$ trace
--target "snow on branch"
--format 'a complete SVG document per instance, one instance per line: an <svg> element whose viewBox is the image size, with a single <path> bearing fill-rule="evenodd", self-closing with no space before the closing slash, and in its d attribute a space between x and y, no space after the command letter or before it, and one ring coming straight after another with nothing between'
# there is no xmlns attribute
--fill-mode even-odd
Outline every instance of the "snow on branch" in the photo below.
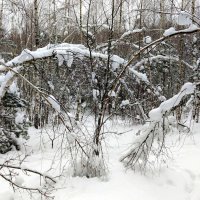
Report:
<svg viewBox="0 0 200 200"><path fill-rule="evenodd" d="M124 154L120 160L120 161L124 163L126 167L128 167L133 168L137 166L141 168L139 169L145 170L147 164L151 164L150 155L151 152L153 157L157 159L158 157L161 153L164 147L165 136L168 131L168 127L167 129L168 124L166 123L165 114L170 112L173 108L179 105L182 99L186 96L194 93L196 87L195 84L188 82L183 85L179 93L175 95L171 98L161 103L159 107L154 109L149 112L150 122L150 123L143 126L142 130L140 130L136 139L133 146L131 148L125 155ZM153 144L156 138L157 140L157 147L155 148Z"/></svg>
<svg viewBox="0 0 200 200"><path fill-rule="evenodd" d="M116 40L111 42L111 49L112 49L119 44L119 42L123 41L123 40L129 36L133 35L131 34L141 33L146 30L145 29L144 27L140 29L129 30L123 33L120 38ZM108 43L104 43L102 44L97 46L96 48L98 49L102 49L103 52L106 52L108 49ZM136 48L139 48L139 46L135 45L136 44L132 44L138 47Z"/></svg>
<svg viewBox="0 0 200 200"><path fill-rule="evenodd" d="M56 111L59 113L61 112L61 108L59 103L54 96L50 95L47 97L47 99L50 104L55 110Z"/></svg>
<svg viewBox="0 0 200 200"><path fill-rule="evenodd" d="M90 55L95 58L109 59L107 54L105 54L93 51L90 53L89 49L87 48L83 45L77 44L73 44L63 43L56 45L50 44L45 47L37 49L36 51L31 51L27 49L23 50L21 54L10 61L6 63L6 66L10 66L10 67L25 63L26 62L38 59L40 59L55 56L58 58L59 65L62 65L65 60L70 68L73 62L73 55L75 55L81 59L82 59L84 55L86 57L90 57ZM126 61L122 58L116 55L111 56L111 61L116 62L120 64L124 64Z"/></svg>
<svg viewBox="0 0 200 200"><path fill-rule="evenodd" d="M191 25L192 24L192 20L193 16L187 12L185 11L181 11L178 16L177 20L177 24L182 25Z"/></svg>
<svg viewBox="0 0 200 200"><path fill-rule="evenodd" d="M36 170L29 169L24 167L12 165L10 165L3 163L4 164L0 164L0 168L3 169L8 169L6 170L10 173L4 174L5 173L0 173L0 177L4 179L6 181L10 183L13 188L18 189L26 190L28 192L37 192L39 193L47 199L53 199L51 195L50 196L51 191L50 190L54 187L52 187L56 182L53 178L45 173L42 173ZM26 186L24 183L24 181L23 177L16 172L20 170L23 171L28 176L31 174L35 174L40 176L42 179L43 177L44 183L45 184L42 188L41 186L37 187ZM51 187L48 188L44 186L47 185L47 184L51 186Z"/></svg>
<svg viewBox="0 0 200 200"><path fill-rule="evenodd" d="M119 40L121 40L128 36L129 36L136 33L140 33L144 31L146 29L144 28L140 29L138 29L130 30L122 34L122 35Z"/></svg>
<svg viewBox="0 0 200 200"><path fill-rule="evenodd" d="M6 63L6 66L12 67L30 61L38 59L47 58L47 57L56 56L58 60L58 66L62 65L64 61L67 63L68 67L72 67L71 66L73 62L73 56L79 57L82 60L83 56L88 57L92 56L94 58L100 58L104 60L108 60L108 56L109 55L98 52L92 51L90 55L90 50L83 45L77 44L73 44L63 43L58 45L54 45L50 44L45 47L37 49L36 51L31 51L27 49L23 50L21 54L10 61ZM112 63L112 67L116 70L120 65L126 65L127 61L120 57L116 55L112 55L110 59ZM149 83L146 74L144 74L135 70L130 68L130 72L135 75L138 79L146 83ZM133 32L138 32L139 30L135 31Z"/></svg>
<svg viewBox="0 0 200 200"><path fill-rule="evenodd" d="M172 27L166 30L165 31L163 35L166 37L175 35L180 34L189 33L196 32L200 31L200 27L199 29L196 25L192 24L189 26L189 28L177 31L176 31L174 27Z"/></svg>
<svg viewBox="0 0 200 200"><path fill-rule="evenodd" d="M17 166L5 164L0 164L1 169L2 168L6 168L20 170L28 172L39 175L40 176L44 178L44 179L48 179L54 183L56 183L56 181L50 176L44 173L44 174L36 170L30 169L26 167L22 166Z"/></svg>
<svg viewBox="0 0 200 200"><path fill-rule="evenodd" d="M129 71L134 74L138 79L139 77L139 80L141 80L146 83L149 84L149 81L146 75L146 74L139 72L131 68L129 68Z"/></svg>
<svg viewBox="0 0 200 200"><path fill-rule="evenodd" d="M181 58L176 57L169 55L171 56L165 55L154 55L156 56L147 57L149 58L144 58L140 61L135 64L134 64L133 68L136 69L141 66L149 62L152 63L154 61L162 60L167 61L179 62L179 61L181 62L189 68L193 70L194 70L194 67L189 64L186 62L182 60L179 59Z"/></svg>
<svg viewBox="0 0 200 200"><path fill-rule="evenodd" d="M21 68L22 70L22 66L18 66L18 67L13 68L13 71L9 71L4 75L5 74L0 75L0 79L2 79L2 81L0 81L0 102L1 100L1 99L4 95L8 89L11 84L13 83L13 78L14 80L16 73L14 73L20 71Z"/></svg>
<svg viewBox="0 0 200 200"><path fill-rule="evenodd" d="M180 102L184 96L194 93L195 88L195 84L188 82L183 85L179 93L175 95L171 98L161 103L159 107L154 109L149 112L149 116L151 121L160 121L164 115L166 113L172 110L172 108L176 107Z"/></svg>

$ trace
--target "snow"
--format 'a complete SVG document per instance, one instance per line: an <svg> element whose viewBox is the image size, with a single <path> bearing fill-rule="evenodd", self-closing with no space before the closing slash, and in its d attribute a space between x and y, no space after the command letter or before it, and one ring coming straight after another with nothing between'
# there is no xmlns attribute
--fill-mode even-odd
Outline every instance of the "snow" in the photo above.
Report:
<svg viewBox="0 0 200 200"><path fill-rule="evenodd" d="M113 97L117 96L116 95L115 91L111 90L113 91L110 91L108 94L108 96Z"/></svg>
<svg viewBox="0 0 200 200"><path fill-rule="evenodd" d="M157 90L161 92L162 90L161 86L157 86Z"/></svg>
<svg viewBox="0 0 200 200"><path fill-rule="evenodd" d="M166 37L171 35L177 32L174 27L172 27L164 31L163 35Z"/></svg>
<svg viewBox="0 0 200 200"><path fill-rule="evenodd" d="M11 67L17 65L22 64L22 63L36 59L45 58L50 57L54 55L57 57L58 61L58 65L61 66L65 61L67 65L70 68L72 64L74 59L74 56L79 58L82 59L85 55L85 57L89 57L90 56L90 52L88 48L87 49L84 45L78 44L74 44L62 43L57 45L50 44L45 47L37 49L36 51L31 51L27 49L24 49L19 56L16 57L10 61L6 63L6 65ZM98 52L92 51L91 54L93 58L101 58L105 60L108 59L108 55ZM124 64L126 61L122 58L116 55L112 55L114 56L111 56L111 60L113 63Z"/></svg>
<svg viewBox="0 0 200 200"><path fill-rule="evenodd" d="M199 27L194 24L191 24L188 28L176 31L174 27L172 27L166 30L165 31L163 34L165 37L172 35L178 33L176 34L181 33L189 33L195 31L200 30Z"/></svg>
<svg viewBox="0 0 200 200"><path fill-rule="evenodd" d="M52 90L54 90L54 86L52 82L53 81L49 81L47 82L49 86Z"/></svg>
<svg viewBox="0 0 200 200"><path fill-rule="evenodd" d="M26 116L24 111L18 111L15 115L15 123L18 124L22 124L25 119L25 115Z"/></svg>
<svg viewBox="0 0 200 200"><path fill-rule="evenodd" d="M1 97L5 94L6 90L6 88L12 84L13 83L12 81L15 75L15 73L11 71L10 71L5 74L7 75L1 76L0 77L0 84L1 82L0 89L0 97ZM18 72L22 67L23 66L19 66L12 69L15 71Z"/></svg>
<svg viewBox="0 0 200 200"><path fill-rule="evenodd" d="M138 79L147 83L149 83L149 81L146 75L147 74L141 73L137 71L132 68L129 68L129 71L133 73L133 75L135 75Z"/></svg>
<svg viewBox="0 0 200 200"><path fill-rule="evenodd" d="M156 108L150 111L149 114L150 119L154 121L160 121L162 117L162 110L159 106L159 108Z"/></svg>
<svg viewBox="0 0 200 200"><path fill-rule="evenodd" d="M159 107L152 110L149 113L150 120L155 121L160 121L165 113L169 111L174 107L178 105L184 96L190 94L194 93L195 87L196 86L192 83L188 82L183 85L179 93L175 95L171 98L161 103Z"/></svg>
<svg viewBox="0 0 200 200"><path fill-rule="evenodd" d="M135 30L130 30L124 33L123 34L120 38L121 39L122 39L132 34L138 33L142 33L141 32L145 30L143 29L133 29Z"/></svg>
<svg viewBox="0 0 200 200"><path fill-rule="evenodd" d="M3 65L0 65L0 71L5 71L6 69L7 68Z"/></svg>
<svg viewBox="0 0 200 200"><path fill-rule="evenodd" d="M177 20L177 24L182 25L191 25L192 23L191 16L188 12L184 11L181 11L178 16Z"/></svg>
<svg viewBox="0 0 200 200"><path fill-rule="evenodd" d="M196 24L191 24L189 27L189 28L182 30L186 32L190 31L194 31L199 29L198 26L194 25Z"/></svg>
<svg viewBox="0 0 200 200"><path fill-rule="evenodd" d="M13 192L9 191L8 191L1 193L0 191L0 198L3 200L14 200L14 197Z"/></svg>
<svg viewBox="0 0 200 200"><path fill-rule="evenodd" d="M16 184L20 186L22 186L24 182L24 178L21 176L19 175L15 177L14 182Z"/></svg>
<svg viewBox="0 0 200 200"><path fill-rule="evenodd" d="M158 168L147 171L145 175L141 173L131 170L125 170L123 164L119 162L119 158L123 155L126 150L136 139L136 135L141 128L141 126L132 125L128 122L117 119L117 122L110 121L106 123L105 129L111 132L124 133L118 135L112 133L106 136L105 146L106 150L105 158L107 163L108 171L108 175L101 178L74 177L69 174L66 167L63 174L58 180L56 185L54 185L55 189L52 194L55 200L108 200L112 199L117 200L123 200L121 199L131 200L135 199L142 200L200 200L200 195L199 191L200 185L200 161L198 157L200 153L200 143L199 124L193 124L194 130L193 135L181 139L179 134L175 133L168 136L166 140L166 144L173 156L169 155L168 162L163 164ZM56 176L59 172L59 166L60 158L62 158L63 165L68 164L68 156L66 152L61 156L57 151L60 147L59 143L63 139L58 137L55 149L51 149L50 142L46 133L30 127L29 131L30 135L30 139L27 144L26 151L22 150L16 154L13 150L5 155L1 155L1 159L10 157L12 158L16 155L30 153L22 169L26 168L33 169L44 172L44 175L49 175ZM2 179L0 179L0 199L5 200L16 200L31 199L24 191L20 191L12 192L12 188ZM18 178L17 182L27 186L40 187L40 180L39 176L30 174L27 177L23 172ZM87 128L91 127L92 123L91 118L87 123ZM40 199L40 195L39 197L33 199Z"/></svg>
<svg viewBox="0 0 200 200"><path fill-rule="evenodd" d="M15 94L19 96L20 95L20 91L17 85L17 80L13 81L9 88L9 92Z"/></svg>
<svg viewBox="0 0 200 200"><path fill-rule="evenodd" d="M59 113L60 113L61 109L59 104L57 100L56 100L54 96L51 95L50 94L47 98L48 101L55 110Z"/></svg>
<svg viewBox="0 0 200 200"><path fill-rule="evenodd" d="M123 100L120 105L120 107L123 107L130 104L129 100Z"/></svg>
<svg viewBox="0 0 200 200"><path fill-rule="evenodd" d="M117 63L119 67L120 64L124 64L125 62L126 61L122 58L116 55L112 55L111 58L112 61L114 61L112 62L116 64Z"/></svg>
<svg viewBox="0 0 200 200"><path fill-rule="evenodd" d="M164 96L159 96L158 98L161 102L166 100L166 97Z"/></svg>
<svg viewBox="0 0 200 200"><path fill-rule="evenodd" d="M97 98L99 95L99 90L93 89L92 94L93 92L93 99L96 100L97 100Z"/></svg>
<svg viewBox="0 0 200 200"><path fill-rule="evenodd" d="M148 91L146 92L151 93L151 90L149 89L146 90Z"/></svg>
<svg viewBox="0 0 200 200"><path fill-rule="evenodd" d="M58 59L58 64L59 66L63 65L64 60L65 61L68 67L72 67L71 66L73 62L73 54L72 52L68 52L63 50L57 50L56 52L56 56Z"/></svg>
<svg viewBox="0 0 200 200"><path fill-rule="evenodd" d="M93 72L91 73L92 81L93 83L97 83L96 74L97 73Z"/></svg>
<svg viewBox="0 0 200 200"><path fill-rule="evenodd" d="M197 200L200 196L198 191L199 181L198 175L200 163L198 159L194 158L199 154L200 148L197 146L187 144L191 142L190 139L186 140L186 146L181 149L173 148L173 152L175 152L174 159L169 162L169 166L163 167L160 170L158 174L152 174L147 173L146 176L131 170L125 171L122 164L118 162L120 152L127 148L127 145L131 139L130 135L124 134L120 139L116 137L112 138L111 145L108 152L112 155L109 160L109 174L107 178L101 179L94 178L90 179L77 177L71 178L59 186L65 185L66 188L62 191L57 191L55 200L63 200L67 199L74 200L79 200L83 199L92 200L92 199L99 200L101 199L108 200L112 199L119 200L123 199L130 200L134 198L144 200L161 200L159 199L168 200L180 200L187 199ZM137 132L138 127L132 127L135 133ZM187 162L188 156L190 156L190 163ZM193 158L195 161L195 166L193 169ZM121 129L125 129L123 125L121 125Z"/></svg>
<svg viewBox="0 0 200 200"><path fill-rule="evenodd" d="M152 63L153 61L158 62L161 60L166 60L176 62L180 61L179 59L180 58L170 55L171 56L163 55L154 55L156 56L151 56L148 58L144 58L135 64L133 67L135 69L139 68L139 67L144 65L145 64L149 62ZM192 69L194 69L194 67L186 62L185 61L181 61L181 62L189 68Z"/></svg>
<svg viewBox="0 0 200 200"><path fill-rule="evenodd" d="M182 87L180 93L190 94L194 92L195 86L193 83L187 82L189 83L185 83Z"/></svg>
<svg viewBox="0 0 200 200"><path fill-rule="evenodd" d="M193 39L193 43L196 43L198 40L196 36L194 34Z"/></svg>
<svg viewBox="0 0 200 200"><path fill-rule="evenodd" d="M112 62L112 70L115 71L118 69L120 64L117 62Z"/></svg>
<svg viewBox="0 0 200 200"><path fill-rule="evenodd" d="M149 36L147 36L143 38L143 42L147 44L150 44L152 42L152 38Z"/></svg>
<svg viewBox="0 0 200 200"><path fill-rule="evenodd" d="M91 37L91 38L95 38L94 34L86 29L82 28L82 32L87 35Z"/></svg>
<svg viewBox="0 0 200 200"><path fill-rule="evenodd" d="M101 26L105 29L109 29L109 26L106 24L104 24Z"/></svg>
<svg viewBox="0 0 200 200"><path fill-rule="evenodd" d="M5 79L5 74L1 74L0 77L0 86L1 86Z"/></svg>

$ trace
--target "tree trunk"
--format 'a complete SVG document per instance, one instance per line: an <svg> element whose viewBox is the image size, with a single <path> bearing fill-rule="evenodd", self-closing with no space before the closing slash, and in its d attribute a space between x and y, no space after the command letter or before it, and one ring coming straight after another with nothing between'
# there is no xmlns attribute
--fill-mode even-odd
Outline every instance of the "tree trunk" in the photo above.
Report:
<svg viewBox="0 0 200 200"><path fill-rule="evenodd" d="M38 0L34 0L34 26L35 40L35 47L38 48L40 42L39 39L40 38L39 33L39 29L38 14Z"/></svg>
<svg viewBox="0 0 200 200"><path fill-rule="evenodd" d="M0 7L1 5L0 10L0 40L3 36L3 12L4 0L1 0L1 4Z"/></svg>

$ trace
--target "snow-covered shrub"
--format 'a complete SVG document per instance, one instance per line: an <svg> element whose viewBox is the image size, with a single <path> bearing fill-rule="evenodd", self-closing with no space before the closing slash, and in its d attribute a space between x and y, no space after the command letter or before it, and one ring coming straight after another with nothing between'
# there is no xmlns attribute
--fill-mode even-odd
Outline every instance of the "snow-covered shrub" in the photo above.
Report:
<svg viewBox="0 0 200 200"><path fill-rule="evenodd" d="M87 155L89 156L83 155L81 157L74 161L72 166L73 170L72 172L73 176L84 176L88 178L97 177L101 177L106 176L107 172L107 170L105 164L105 163L102 152L100 150L98 155L97 156L94 149L92 149L91 152L86 152L88 153Z"/></svg>

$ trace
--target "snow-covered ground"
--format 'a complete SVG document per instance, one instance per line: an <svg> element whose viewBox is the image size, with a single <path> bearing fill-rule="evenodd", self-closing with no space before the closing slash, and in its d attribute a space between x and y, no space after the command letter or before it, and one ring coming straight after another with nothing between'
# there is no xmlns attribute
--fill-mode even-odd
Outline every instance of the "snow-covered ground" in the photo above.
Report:
<svg viewBox="0 0 200 200"><path fill-rule="evenodd" d="M120 200L181 200L200 200L200 130L200 124L194 124L193 134L189 135L175 133L168 136L167 141L167 147L170 147L169 159L159 167L148 171L144 174L130 170L126 170L121 162L119 162L119 158L123 155L130 146L140 126L134 126L120 120L116 123L108 122L106 126L112 133L107 134L105 145L106 159L108 171L107 177L98 178L72 177L67 170L63 171L62 176L58 178L52 195L55 196L55 200ZM48 134L44 131L36 130L31 127L29 131L31 136L25 147L19 152L13 151L1 156L1 163L4 159L13 158L19 156L23 157L25 153L29 155L22 166L44 172L49 175L54 176L60 173L65 165L69 165L69 161L67 153L63 152L63 156L60 154L59 145L55 145L54 149L51 148L51 144L48 140ZM32 198L25 192L21 192L17 191L14 193L8 183L0 177L0 200L28 200ZM42 180L36 175L27 176L22 172L20 172L17 180L19 183L33 187L39 186ZM42 199L36 195L34 199ZM62 137L57 139L61 141ZM123 134L116 134L116 132L121 133Z"/></svg>

